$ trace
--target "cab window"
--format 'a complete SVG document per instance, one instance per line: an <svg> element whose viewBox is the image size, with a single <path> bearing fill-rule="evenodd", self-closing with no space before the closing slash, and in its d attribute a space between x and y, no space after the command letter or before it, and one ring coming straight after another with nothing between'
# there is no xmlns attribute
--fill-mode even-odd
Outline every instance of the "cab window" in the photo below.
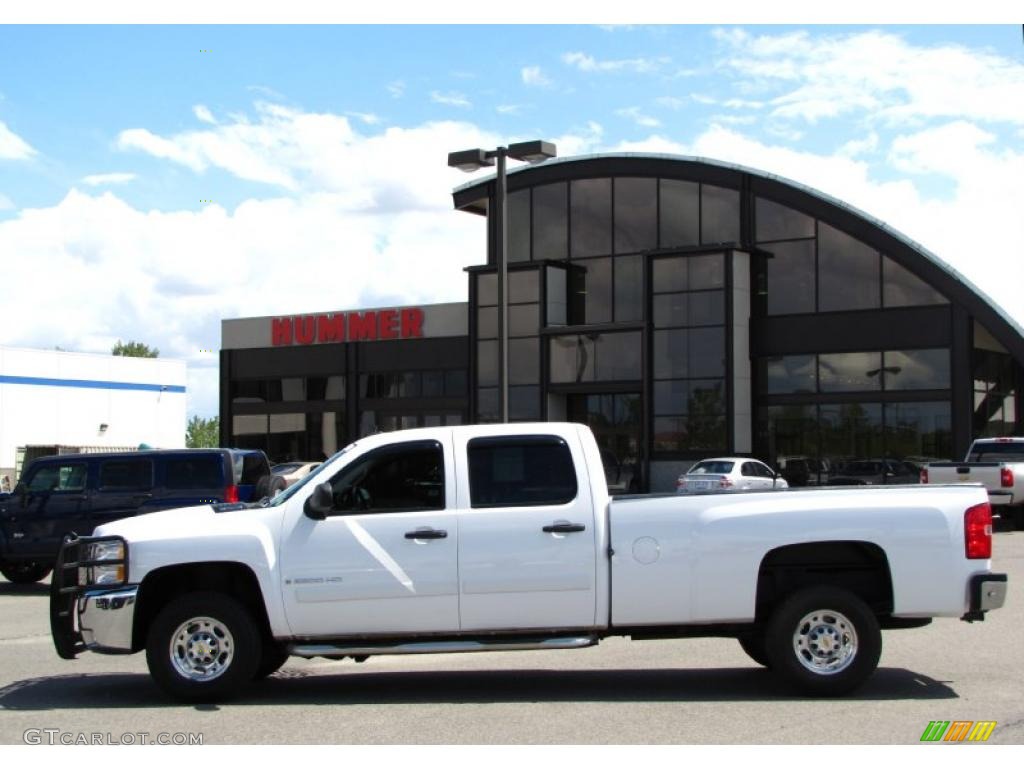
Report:
<svg viewBox="0 0 1024 768"><path fill-rule="evenodd" d="M556 436L519 436L504 438L475 438L468 442L468 454L471 506L475 508L556 505L566 504L576 498L578 489L575 469L569 447L564 440Z"/></svg>
<svg viewBox="0 0 1024 768"><path fill-rule="evenodd" d="M333 509L334 513L357 512L388 512L438 510L445 508L444 457L442 445L436 441L417 441L383 447L369 452L344 468L330 481L333 497Z"/></svg>

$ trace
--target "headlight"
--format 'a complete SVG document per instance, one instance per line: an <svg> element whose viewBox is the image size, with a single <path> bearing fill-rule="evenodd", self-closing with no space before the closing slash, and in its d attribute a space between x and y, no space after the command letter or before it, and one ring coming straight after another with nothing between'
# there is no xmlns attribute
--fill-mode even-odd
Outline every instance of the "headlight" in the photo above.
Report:
<svg viewBox="0 0 1024 768"><path fill-rule="evenodd" d="M80 557L81 561L119 561L106 565L98 563L79 568L79 585L83 586L96 585L118 585L126 582L127 567L124 541L119 539L109 539L87 544L82 547Z"/></svg>

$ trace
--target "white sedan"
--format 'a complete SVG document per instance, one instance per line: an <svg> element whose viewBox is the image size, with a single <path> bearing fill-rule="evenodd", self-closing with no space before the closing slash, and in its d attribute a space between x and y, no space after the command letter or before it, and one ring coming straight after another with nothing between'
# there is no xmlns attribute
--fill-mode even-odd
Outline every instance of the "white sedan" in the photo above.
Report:
<svg viewBox="0 0 1024 768"><path fill-rule="evenodd" d="M759 489L785 489L789 487L787 481L762 462L753 459L738 457L709 458L698 462L677 479L676 488L677 493L750 490Z"/></svg>

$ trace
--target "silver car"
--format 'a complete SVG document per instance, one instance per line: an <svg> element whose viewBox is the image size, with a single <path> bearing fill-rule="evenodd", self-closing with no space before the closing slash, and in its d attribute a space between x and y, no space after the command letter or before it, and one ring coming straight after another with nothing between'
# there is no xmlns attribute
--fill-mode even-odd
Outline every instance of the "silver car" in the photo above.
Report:
<svg viewBox="0 0 1024 768"><path fill-rule="evenodd" d="M694 465L684 474L677 479L676 488L677 493L684 493L765 489L786 489L790 486L783 477L758 460L740 457L722 457L702 460Z"/></svg>

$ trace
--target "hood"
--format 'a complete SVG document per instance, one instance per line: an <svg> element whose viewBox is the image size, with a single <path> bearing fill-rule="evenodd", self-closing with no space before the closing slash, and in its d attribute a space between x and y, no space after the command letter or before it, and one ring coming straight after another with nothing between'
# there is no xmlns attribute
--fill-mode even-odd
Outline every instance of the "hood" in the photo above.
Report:
<svg viewBox="0 0 1024 768"><path fill-rule="evenodd" d="M195 533L207 527L203 522L216 514L211 504L164 510L127 518L102 525L96 528L93 535L98 536L118 535L129 541Z"/></svg>

